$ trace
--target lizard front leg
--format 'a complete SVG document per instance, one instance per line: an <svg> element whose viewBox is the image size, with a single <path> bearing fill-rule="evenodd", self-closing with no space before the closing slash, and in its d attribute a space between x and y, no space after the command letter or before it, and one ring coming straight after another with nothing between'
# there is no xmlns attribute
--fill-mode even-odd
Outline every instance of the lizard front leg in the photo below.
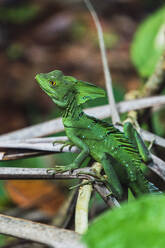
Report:
<svg viewBox="0 0 165 248"><path fill-rule="evenodd" d="M69 137L69 134L68 136L73 143L74 144L81 149L81 151L77 157L71 164L64 166L56 166L55 169L59 171L63 171L72 170L80 167L80 166L84 160L88 157L89 153L89 149L87 145L78 137L74 135L72 135Z"/></svg>
<svg viewBox="0 0 165 248"><path fill-rule="evenodd" d="M60 147L60 152L62 152L64 148L64 147L69 146L69 151L71 151L71 149L74 145L74 143L72 141L68 140L63 140L65 141L61 140L57 140L53 142L53 145L58 144L63 144L61 148Z"/></svg>

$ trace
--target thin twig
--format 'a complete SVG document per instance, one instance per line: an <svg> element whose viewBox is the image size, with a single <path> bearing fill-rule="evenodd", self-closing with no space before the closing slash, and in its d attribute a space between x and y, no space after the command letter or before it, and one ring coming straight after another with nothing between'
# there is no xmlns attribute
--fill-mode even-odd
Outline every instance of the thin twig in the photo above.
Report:
<svg viewBox="0 0 165 248"><path fill-rule="evenodd" d="M144 140L150 142L154 142L154 144L165 148L165 139L148 131L146 130L140 129L140 133Z"/></svg>
<svg viewBox="0 0 165 248"><path fill-rule="evenodd" d="M161 160L161 159L156 156L152 154L151 154L154 164L152 166L148 165L148 167L158 175L165 181L165 162Z"/></svg>
<svg viewBox="0 0 165 248"><path fill-rule="evenodd" d="M28 150L20 149L6 149L6 152L0 152L0 161L8 161L21 159L30 158L38 156L49 155L47 154L52 154L52 152L46 151L48 152L32 150L30 152L29 148Z"/></svg>
<svg viewBox="0 0 165 248"><path fill-rule="evenodd" d="M53 141L60 140L68 140L68 138L63 136L61 137L52 138L52 142L50 138L50 142L44 141L45 138L40 139L39 143L38 141L34 139L34 143L31 143L33 142L26 140L28 141L22 140L15 140L0 142L0 147L3 148L7 148L24 149L24 148L27 149L39 150L41 151L60 152L63 145L64 144L53 144ZM73 148L72 146L71 151L77 151L77 150L74 146ZM64 152L69 150L65 147L61 150L64 151Z"/></svg>
<svg viewBox="0 0 165 248"><path fill-rule="evenodd" d="M133 110L139 110L147 108L161 105L165 104L165 97L164 95L162 96L155 96L143 98L137 99L126 101L124 101L117 103L118 112L123 113Z"/></svg>
<svg viewBox="0 0 165 248"><path fill-rule="evenodd" d="M94 189L98 192L107 205L111 208L116 207L120 207L120 204L119 203L116 199L116 198L112 196L110 191L109 190L105 185L101 184L101 185L97 183L96 183L94 184L93 185Z"/></svg>
<svg viewBox="0 0 165 248"><path fill-rule="evenodd" d="M72 219L72 217L74 214L75 206L77 199L78 189L74 190L76 191L72 190L72 192L69 196L69 198L64 205L65 206L62 206L58 212L59 213L58 216L60 213L60 218L58 218L59 222L58 220L58 226L63 228L67 228L69 224ZM54 218L53 223L55 222L56 225L57 220L57 216L55 216L55 220Z"/></svg>
<svg viewBox="0 0 165 248"><path fill-rule="evenodd" d="M120 123L120 119L116 106L113 92L112 85L112 81L110 71L108 67L107 55L106 54L104 41L102 27L101 27L99 19L96 12L93 7L90 1L88 0L84 0L84 1L92 16L97 29L99 42L100 47L101 55L103 66L104 73L106 86L108 98L111 105L112 113L112 120L113 124L118 123Z"/></svg>
<svg viewBox="0 0 165 248"><path fill-rule="evenodd" d="M70 247L70 243L72 248L85 248L85 244L84 246L80 241L80 236L74 232L72 231L67 230L58 228L54 226L51 226L31 221L13 217L8 216L0 214L0 233L3 234L13 236L15 237L33 241L45 244L55 248L66 248Z"/></svg>
<svg viewBox="0 0 165 248"><path fill-rule="evenodd" d="M59 118L48 121L28 127L26 127L17 131L14 131L6 134L0 135L0 140L4 140L2 141L14 139L13 140L27 138L39 137L44 136L63 131L64 129L61 118ZM158 105L165 104L165 96L156 96L154 97L146 98L142 99L138 99L130 101L123 101L119 103L116 104L119 112L124 113L132 110L136 110L140 109L154 106ZM92 115L98 118L102 119L111 116L111 109L109 105L104 105L106 106L102 106L85 109L84 112L90 115Z"/></svg>

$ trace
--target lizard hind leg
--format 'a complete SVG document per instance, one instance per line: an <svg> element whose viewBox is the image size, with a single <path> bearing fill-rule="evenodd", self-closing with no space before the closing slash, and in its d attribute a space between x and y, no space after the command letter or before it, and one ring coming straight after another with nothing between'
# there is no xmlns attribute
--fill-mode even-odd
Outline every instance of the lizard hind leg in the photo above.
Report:
<svg viewBox="0 0 165 248"><path fill-rule="evenodd" d="M124 133L126 136L134 145L138 150L143 160L143 161L147 163L152 162L152 159L149 151L144 142L139 134L130 122L126 122L124 125Z"/></svg>
<svg viewBox="0 0 165 248"><path fill-rule="evenodd" d="M134 197L139 197L145 193L148 193L146 192L142 192L136 181L135 182L131 182L129 185L129 189L130 187L132 194L133 192Z"/></svg>
<svg viewBox="0 0 165 248"><path fill-rule="evenodd" d="M123 188L121 184L118 176L115 171L115 162L116 162L114 158L110 155L106 153L105 152L101 160L101 163L104 169L105 173L106 174L108 183L110 187L110 189L116 198L117 197L119 199L123 199L124 195L124 193Z"/></svg>

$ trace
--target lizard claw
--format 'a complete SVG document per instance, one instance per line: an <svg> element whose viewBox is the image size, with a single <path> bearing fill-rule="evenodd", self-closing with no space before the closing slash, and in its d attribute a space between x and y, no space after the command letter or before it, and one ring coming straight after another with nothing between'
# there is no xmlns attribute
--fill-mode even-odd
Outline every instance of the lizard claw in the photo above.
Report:
<svg viewBox="0 0 165 248"><path fill-rule="evenodd" d="M56 143L59 144L63 144L61 148L60 147L60 152L62 152L64 148L64 147L69 146L69 151L71 151L71 149L74 145L70 140L60 141L62 140L57 140L53 142L53 147Z"/></svg>
<svg viewBox="0 0 165 248"><path fill-rule="evenodd" d="M75 144L70 144L69 147L69 151L71 151L71 150L74 145Z"/></svg>
<svg viewBox="0 0 165 248"><path fill-rule="evenodd" d="M56 144L66 144L67 141L65 140L66 141L60 140L56 140L52 142L53 146Z"/></svg>
<svg viewBox="0 0 165 248"><path fill-rule="evenodd" d="M60 152L63 152L64 147L68 146L66 145L68 144L62 144L64 145L60 148Z"/></svg>

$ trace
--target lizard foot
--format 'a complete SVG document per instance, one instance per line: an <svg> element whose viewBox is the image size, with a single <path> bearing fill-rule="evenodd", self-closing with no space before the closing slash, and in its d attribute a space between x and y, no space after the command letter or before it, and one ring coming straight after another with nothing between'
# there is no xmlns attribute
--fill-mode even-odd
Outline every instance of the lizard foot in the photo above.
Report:
<svg viewBox="0 0 165 248"><path fill-rule="evenodd" d="M55 166L55 171L60 172L70 171L71 172L78 167L74 165L76 164L71 163L73 164L71 164L64 166Z"/></svg>

